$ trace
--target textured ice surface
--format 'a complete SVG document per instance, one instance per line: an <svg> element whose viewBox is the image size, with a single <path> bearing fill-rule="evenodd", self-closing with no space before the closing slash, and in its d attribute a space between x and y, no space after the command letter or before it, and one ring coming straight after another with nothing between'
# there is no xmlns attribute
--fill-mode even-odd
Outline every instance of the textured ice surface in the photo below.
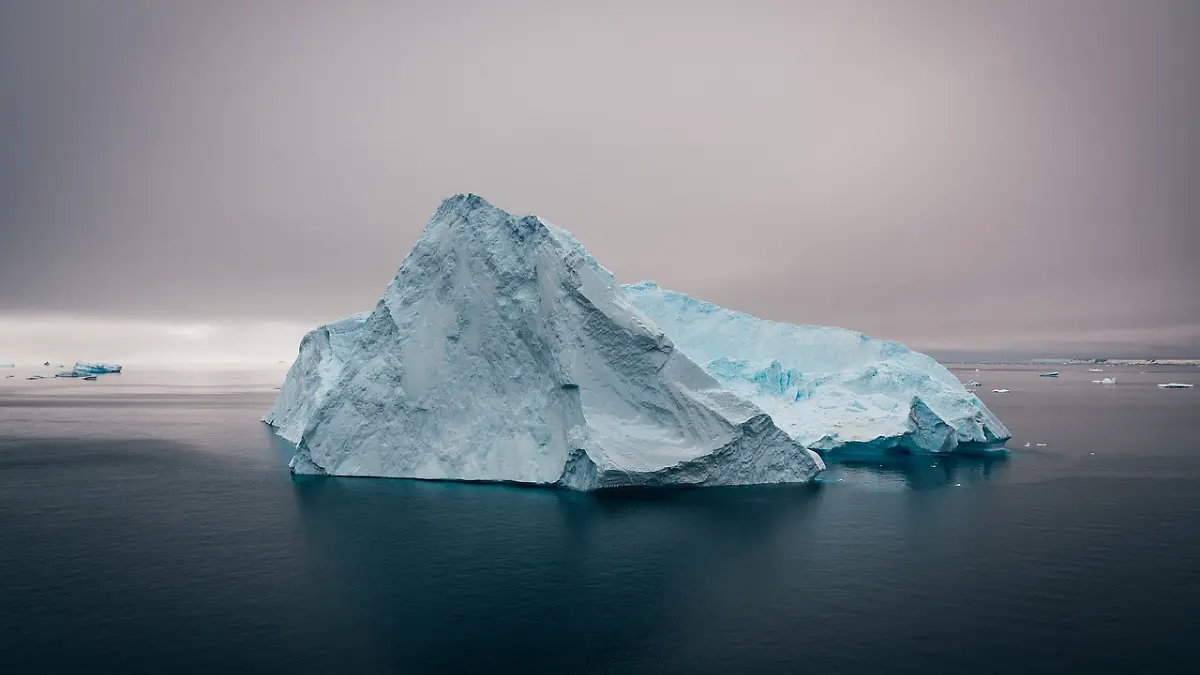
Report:
<svg viewBox="0 0 1200 675"><path fill-rule="evenodd" d="M120 373L122 369L121 365L116 364L77 362L73 369L76 372L86 374L97 374Z"/></svg>
<svg viewBox="0 0 1200 675"><path fill-rule="evenodd" d="M735 394L748 399L770 414L775 423L802 444L822 452L900 449L940 453L997 446L1011 435L1001 422L947 370L933 359L894 342L872 339L860 333L843 329L795 325L763 320L659 287L653 281L624 286L630 301L675 340L677 347Z"/></svg>
<svg viewBox="0 0 1200 675"><path fill-rule="evenodd" d="M323 401L341 373L347 356L353 347L359 331L371 312L363 312L320 327L308 333L301 341L298 356L288 371L284 384L272 407L263 420L276 428L277 435L297 444L312 414Z"/></svg>
<svg viewBox="0 0 1200 675"><path fill-rule="evenodd" d="M442 203L373 312L310 332L267 420L298 445L291 466L296 473L500 481L559 485L579 490L640 485L727 485L808 481L824 467L819 457L782 432L760 408L725 389L674 345L658 326L631 305L613 279L570 234L535 217L513 217L474 195L459 195Z"/></svg>

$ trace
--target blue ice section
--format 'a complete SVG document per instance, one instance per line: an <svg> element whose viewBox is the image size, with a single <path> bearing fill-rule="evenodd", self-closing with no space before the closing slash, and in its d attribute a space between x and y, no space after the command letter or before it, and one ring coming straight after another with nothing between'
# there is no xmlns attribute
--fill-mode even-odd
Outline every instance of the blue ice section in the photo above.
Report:
<svg viewBox="0 0 1200 675"><path fill-rule="evenodd" d="M820 452L891 450L938 453L998 449L1011 435L1007 428L945 368L929 357L892 341L874 339L855 331L829 327L797 325L761 319L661 288L651 280L622 287L631 303L673 339L678 348L734 393L751 400L796 440Z"/></svg>

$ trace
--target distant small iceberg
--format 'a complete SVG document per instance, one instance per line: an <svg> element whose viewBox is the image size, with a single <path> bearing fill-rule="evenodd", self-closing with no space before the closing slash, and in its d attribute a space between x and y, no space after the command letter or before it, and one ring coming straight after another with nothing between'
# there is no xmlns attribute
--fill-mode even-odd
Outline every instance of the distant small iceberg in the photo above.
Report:
<svg viewBox="0 0 1200 675"><path fill-rule="evenodd" d="M1089 368L1088 371L1091 372L1104 372L1104 368Z"/></svg>
<svg viewBox="0 0 1200 675"><path fill-rule="evenodd" d="M118 364L95 363L83 362L77 362L74 367L74 371L89 374L101 374L120 373L123 367Z"/></svg>
<svg viewBox="0 0 1200 675"><path fill-rule="evenodd" d="M1117 383L1116 378L1104 378L1099 380L1093 380L1092 383L1106 385L1112 385Z"/></svg>
<svg viewBox="0 0 1200 675"><path fill-rule="evenodd" d="M1006 388L1000 388L998 389L992 389L993 393L1004 394L1010 393L1010 390Z"/></svg>
<svg viewBox="0 0 1200 675"><path fill-rule="evenodd" d="M972 387L977 387L982 385L982 383L974 380L972 380L967 383L967 386Z"/></svg>
<svg viewBox="0 0 1200 675"><path fill-rule="evenodd" d="M1061 374L1057 371L1048 372L1039 374L1039 377L1045 377L1056 378Z"/></svg>
<svg viewBox="0 0 1200 675"><path fill-rule="evenodd" d="M1157 387L1167 389L1178 389L1191 388L1195 385L1186 383L1171 382L1171 383L1158 384Z"/></svg>

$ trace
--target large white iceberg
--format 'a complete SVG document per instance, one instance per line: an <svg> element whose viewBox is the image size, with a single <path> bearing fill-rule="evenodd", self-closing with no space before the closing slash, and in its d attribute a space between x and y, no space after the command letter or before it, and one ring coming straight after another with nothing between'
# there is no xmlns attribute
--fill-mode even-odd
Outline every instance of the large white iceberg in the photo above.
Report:
<svg viewBox="0 0 1200 675"><path fill-rule="evenodd" d="M624 286L628 299L674 339L678 348L734 393L749 400L770 414L774 422L800 443L824 453L892 450L938 453L997 449L1012 434L961 382L935 360L895 342L872 339L860 333L844 329L796 325L764 320L660 288L653 281Z"/></svg>
<svg viewBox="0 0 1200 675"><path fill-rule="evenodd" d="M821 458L782 431L762 409L727 389L681 352L656 324L631 305L621 288L570 234L533 216L515 218L473 195L459 195L442 203L373 312L320 328L306 337L267 421L298 446L290 465L295 473L521 482L588 490L611 487L665 485L728 485L808 481L824 468Z"/></svg>

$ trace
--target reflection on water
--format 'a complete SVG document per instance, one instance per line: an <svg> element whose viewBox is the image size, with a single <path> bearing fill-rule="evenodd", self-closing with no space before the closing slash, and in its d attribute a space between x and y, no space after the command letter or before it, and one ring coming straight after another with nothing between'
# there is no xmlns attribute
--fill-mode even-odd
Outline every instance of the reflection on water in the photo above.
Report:
<svg viewBox="0 0 1200 675"><path fill-rule="evenodd" d="M981 456L959 455L941 456L894 454L826 459L828 469L818 479L825 483L839 482L870 489L901 490L912 490L962 486L989 481L1002 475L1008 466L1009 457L1005 452Z"/></svg>

